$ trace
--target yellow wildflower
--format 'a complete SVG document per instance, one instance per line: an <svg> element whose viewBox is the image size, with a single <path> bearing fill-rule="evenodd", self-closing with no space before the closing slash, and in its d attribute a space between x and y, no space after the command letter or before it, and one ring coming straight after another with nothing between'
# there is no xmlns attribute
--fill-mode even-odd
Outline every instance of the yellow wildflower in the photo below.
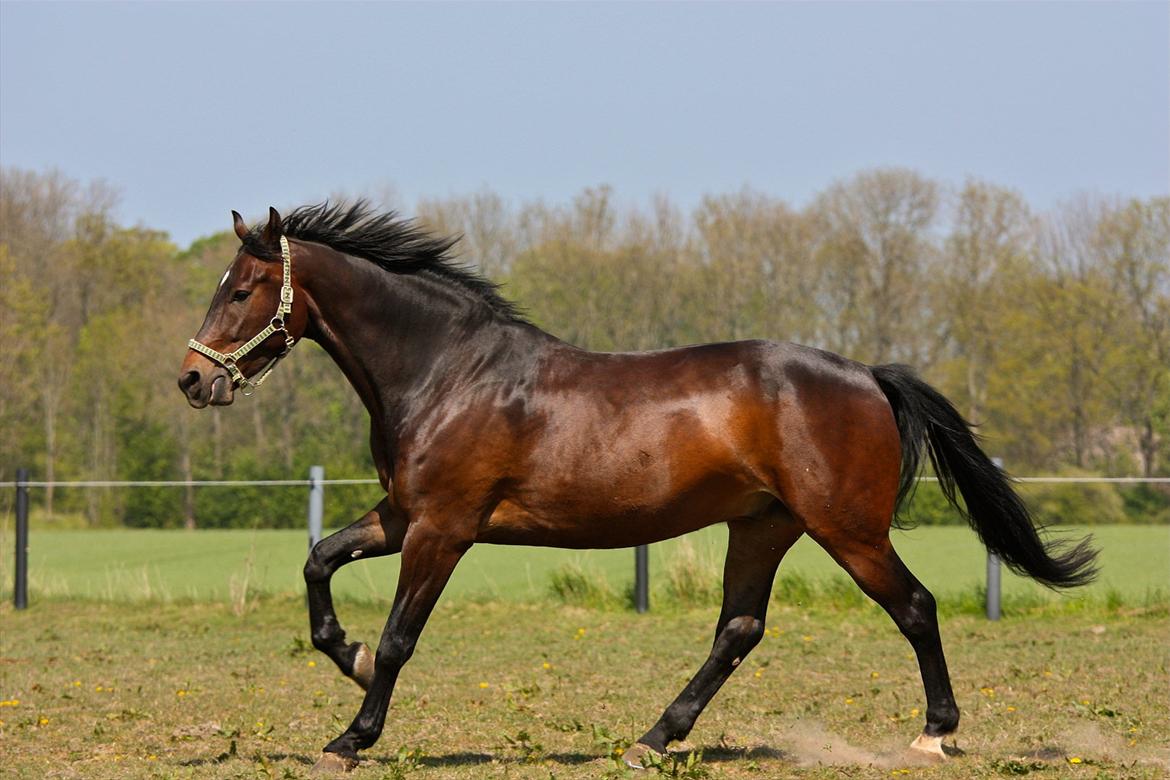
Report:
<svg viewBox="0 0 1170 780"><path fill-rule="evenodd" d="M487 682L480 682L479 684L479 688L482 689L486 689L490 687L490 684Z"/></svg>
<svg viewBox="0 0 1170 780"><path fill-rule="evenodd" d="M1068 758L1068 762L1071 764L1079 764L1083 762L1082 758L1075 756Z"/></svg>
<svg viewBox="0 0 1170 780"><path fill-rule="evenodd" d="M315 661L311 660L306 663L309 668L313 668L317 665Z"/></svg>

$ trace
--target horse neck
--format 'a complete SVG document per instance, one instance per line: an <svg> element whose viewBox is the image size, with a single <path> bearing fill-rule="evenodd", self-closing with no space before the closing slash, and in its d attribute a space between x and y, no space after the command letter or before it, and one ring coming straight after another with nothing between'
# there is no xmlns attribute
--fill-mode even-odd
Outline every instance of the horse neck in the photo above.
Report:
<svg viewBox="0 0 1170 780"><path fill-rule="evenodd" d="M442 387L458 381L460 374L484 363L476 358L490 351L500 339L540 341L548 336L529 326L501 322L483 302L426 274L394 274L362 259L351 257L325 247L314 247L304 262L304 287L309 298L310 324L305 336L318 342L332 357L366 405L374 424L387 433L399 429L412 408Z"/></svg>

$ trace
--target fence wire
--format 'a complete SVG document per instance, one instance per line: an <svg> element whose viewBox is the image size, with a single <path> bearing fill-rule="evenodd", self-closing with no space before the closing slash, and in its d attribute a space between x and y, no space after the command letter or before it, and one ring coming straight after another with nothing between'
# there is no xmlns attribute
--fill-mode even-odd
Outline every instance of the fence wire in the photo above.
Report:
<svg viewBox="0 0 1170 780"><path fill-rule="evenodd" d="M0 481L0 488L11 488L21 485L31 488L59 487L68 488L162 487L239 487L252 486L275 487L308 487L314 485L378 485L380 480L368 478L333 478L320 480L300 479L261 480L139 480L39 481L31 480L19 483L15 481ZM1090 477L1030 476L1026 477L1011 477L1012 482L1038 484L1170 484L1170 477ZM938 482L937 477L924 476L916 478L921 482Z"/></svg>

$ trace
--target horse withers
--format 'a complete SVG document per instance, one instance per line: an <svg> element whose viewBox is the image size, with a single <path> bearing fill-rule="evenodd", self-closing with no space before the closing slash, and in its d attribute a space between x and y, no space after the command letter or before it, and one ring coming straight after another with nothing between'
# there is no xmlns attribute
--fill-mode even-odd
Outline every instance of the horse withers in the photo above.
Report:
<svg viewBox="0 0 1170 780"><path fill-rule="evenodd" d="M325 746L318 771L347 771L380 736L396 678L411 654L436 601L463 554L475 543L611 549L655 542L721 522L729 528L722 603L710 655L689 683L624 757L632 767L687 735L710 699L762 637L773 580L783 555L804 533L815 539L891 617L917 654L927 703L924 728L911 747L941 758L943 738L956 730L959 718L940 641L934 599L897 556L888 536L897 508L910 494L925 453L947 497L960 509L984 544L1012 569L1053 587L1079 586L1093 578L1095 553L1086 540L1070 547L1042 538L1007 478L981 451L968 425L946 399L902 365L869 366L817 349L761 340L635 353L597 353L576 348L535 327L486 280L453 261L450 239L432 236L412 223L358 204L302 207L283 219L273 208L266 224L252 229L233 211L240 248L213 296L208 313L183 362L178 384L193 407L233 403L236 391L251 393L302 337L315 340L330 354L362 400L371 418L371 449L385 496L365 516L316 545L305 565L312 643L367 692L350 727ZM329 585L332 574L348 562L398 553L403 557L394 603L376 650L347 638L335 614Z"/></svg>

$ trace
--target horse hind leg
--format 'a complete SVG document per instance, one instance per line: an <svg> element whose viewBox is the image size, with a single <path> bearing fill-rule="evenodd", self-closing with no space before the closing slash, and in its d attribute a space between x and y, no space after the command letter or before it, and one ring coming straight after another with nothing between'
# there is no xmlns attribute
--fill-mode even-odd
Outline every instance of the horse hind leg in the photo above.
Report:
<svg viewBox="0 0 1170 780"><path fill-rule="evenodd" d="M666 709L653 727L624 754L623 761L630 767L642 769L642 758L647 752L664 753L669 742L686 738L706 706L727 679L763 636L767 607L776 570L782 557L804 531L779 506L763 517L729 521L729 541L723 581L723 603L709 657L679 695Z"/></svg>
<svg viewBox="0 0 1170 780"><path fill-rule="evenodd" d="M938 627L935 601L932 595L910 572L895 551L888 537L887 523L882 525L881 535L870 538L857 532L857 528L826 535L822 532L809 532L851 576L864 592L887 612L910 643L917 657L927 702L925 729L910 747L943 759L942 738L957 731L960 714L953 694Z"/></svg>
<svg viewBox="0 0 1170 780"><path fill-rule="evenodd" d="M331 577L338 569L354 560L379 557L400 552L406 527L405 521L390 509L388 499L383 499L376 507L354 523L319 542L310 552L304 571L308 594L311 639L314 646L333 660L340 670L364 689L368 689L374 670L374 656L366 644L359 642L346 642L346 633L341 627L334 608L330 586Z"/></svg>

